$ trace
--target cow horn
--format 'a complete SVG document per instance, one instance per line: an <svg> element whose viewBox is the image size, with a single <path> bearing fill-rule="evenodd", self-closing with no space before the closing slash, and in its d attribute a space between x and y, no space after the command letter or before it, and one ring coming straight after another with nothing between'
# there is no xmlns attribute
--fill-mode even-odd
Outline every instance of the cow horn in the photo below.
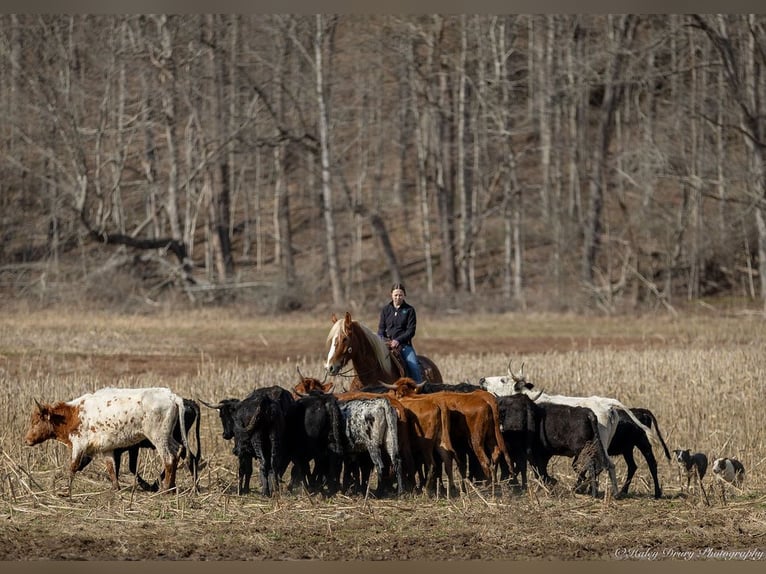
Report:
<svg viewBox="0 0 766 574"><path fill-rule="evenodd" d="M389 384L382 381L379 381L379 385L380 384L386 388L389 389L395 390L399 387L397 385L393 384Z"/></svg>
<svg viewBox="0 0 766 574"><path fill-rule="evenodd" d="M43 405L36 399L34 399L34 401L39 411L42 412L44 409Z"/></svg>
<svg viewBox="0 0 766 574"><path fill-rule="evenodd" d="M520 370L518 375L513 374L512 370L511 369L511 362L509 359L508 368L508 373L511 378L514 382L520 382L524 380L524 376L523 371L524 363L522 362Z"/></svg>
<svg viewBox="0 0 766 574"><path fill-rule="evenodd" d="M303 379L305 378L300 370L298 365L296 365L296 368L297 372L301 379Z"/></svg>
<svg viewBox="0 0 766 574"><path fill-rule="evenodd" d="M219 410L222 406L222 404L220 403L216 405L212 405L208 403L201 399L198 399L203 405L207 407L212 409Z"/></svg>
<svg viewBox="0 0 766 574"><path fill-rule="evenodd" d="M329 370L326 369L325 371L325 375L322 381L322 383L325 383L329 374Z"/></svg>

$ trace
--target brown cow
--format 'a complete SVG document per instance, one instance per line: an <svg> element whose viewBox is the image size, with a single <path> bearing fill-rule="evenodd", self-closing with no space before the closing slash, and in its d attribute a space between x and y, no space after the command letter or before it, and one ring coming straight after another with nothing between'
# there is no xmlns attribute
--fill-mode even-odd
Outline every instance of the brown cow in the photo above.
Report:
<svg viewBox="0 0 766 574"><path fill-rule="evenodd" d="M496 466L501 455L507 462L511 466L511 460L506 448L499 426L499 417L496 400L491 394L485 391L476 391L465 393L442 391L423 395L419 393L424 383L418 385L413 379L402 378L392 385L386 385L401 401L405 396L415 400L433 399L444 409L450 413L450 439L453 445L464 444L473 452L486 479L492 480L494 475L490 466ZM466 457L458 457L458 466L461 476L465 477Z"/></svg>

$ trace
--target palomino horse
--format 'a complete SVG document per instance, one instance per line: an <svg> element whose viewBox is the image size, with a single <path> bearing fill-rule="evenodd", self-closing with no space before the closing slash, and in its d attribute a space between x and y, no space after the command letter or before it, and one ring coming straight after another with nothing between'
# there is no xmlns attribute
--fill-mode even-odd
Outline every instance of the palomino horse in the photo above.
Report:
<svg viewBox="0 0 766 574"><path fill-rule="evenodd" d="M331 315L333 324L327 338L329 348L325 368L330 375L339 375L348 362L352 361L356 377L352 389L379 385L381 382L390 384L402 377L406 376L400 361L393 361L390 350L377 334L361 323L352 319L350 313L346 312L343 320L338 320L335 314ZM442 375L434 363L426 357L418 355L420 365L424 380L430 383L442 383Z"/></svg>

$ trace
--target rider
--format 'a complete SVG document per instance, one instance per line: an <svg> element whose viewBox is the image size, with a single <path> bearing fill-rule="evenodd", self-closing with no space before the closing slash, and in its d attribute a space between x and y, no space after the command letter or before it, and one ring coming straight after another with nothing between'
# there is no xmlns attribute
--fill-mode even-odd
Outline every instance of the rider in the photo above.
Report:
<svg viewBox="0 0 766 574"><path fill-rule="evenodd" d="M404 361L407 375L418 383L422 383L422 375L416 352L411 344L416 332L416 309L405 301L406 291L403 283L394 283L391 289L391 301L381 308L378 330L378 336L385 340L388 347L393 350L398 349Z"/></svg>

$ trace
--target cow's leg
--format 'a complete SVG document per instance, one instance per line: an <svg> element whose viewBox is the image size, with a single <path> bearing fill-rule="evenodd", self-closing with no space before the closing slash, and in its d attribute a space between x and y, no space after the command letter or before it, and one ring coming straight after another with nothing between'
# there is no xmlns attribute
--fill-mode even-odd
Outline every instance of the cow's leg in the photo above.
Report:
<svg viewBox="0 0 766 574"><path fill-rule="evenodd" d="M127 449L129 457L129 471L134 477L134 484L143 490L154 491L158 490L159 484L155 486L149 484L139 475L137 467L139 451L139 447L135 445ZM115 451L115 469L118 477L121 457L121 451ZM160 478L161 481L164 477L164 470L163 474Z"/></svg>
<svg viewBox="0 0 766 574"><path fill-rule="evenodd" d="M440 459L444 466L444 470L447 476L448 481L448 485L447 489L448 497L456 495L460 492L460 489L456 487L453 472L453 459L455 459L455 453L441 447L437 447Z"/></svg>
<svg viewBox="0 0 766 574"><path fill-rule="evenodd" d="M654 498L658 499L662 497L662 490L659 482L657 462L653 453L651 446L647 441L645 445L639 445L639 449L645 459L653 480L654 486Z"/></svg>
<svg viewBox="0 0 766 574"><path fill-rule="evenodd" d="M155 443L157 454L163 464L164 470L164 479L162 483L162 490L167 493L175 489L176 477L176 471L178 463L178 456L175 441L171 440L169 443L159 444Z"/></svg>
<svg viewBox="0 0 766 574"><path fill-rule="evenodd" d="M377 486L375 494L379 497L383 494L385 486L385 472L381 449L379 444L372 444L368 446L368 451L370 459L376 470L377 482ZM369 479L369 473L368 475L368 481Z"/></svg>
<svg viewBox="0 0 766 574"><path fill-rule="evenodd" d="M609 474L613 495L615 498L619 498L619 489L616 478L615 465L608 455L607 450L611 440L612 436L610 436L606 429L599 425L598 428L599 447L601 448L603 458Z"/></svg>
<svg viewBox="0 0 766 574"><path fill-rule="evenodd" d="M118 490L120 489L118 477L116 469L117 465L115 461L115 451L109 451L104 453L106 468L110 478L114 490Z"/></svg>
<svg viewBox="0 0 766 574"><path fill-rule="evenodd" d="M491 475L491 465L489 457L487 455L484 447L485 443L483 437L489 436L489 432L482 433L471 433L471 446L486 479L490 479Z"/></svg>
<svg viewBox="0 0 766 574"><path fill-rule="evenodd" d="M633 449L631 448L628 450L627 448L622 454L624 459L627 466L627 475L624 483L620 491L621 495L627 495L629 490L630 485L633 478L637 469L637 465L634 458L633 453Z"/></svg>
<svg viewBox="0 0 766 574"><path fill-rule="evenodd" d="M84 459L90 460L90 457L87 457L83 451L73 447L72 454L68 476L68 481L67 496L71 497L72 491L72 486L75 473L87 463L83 464Z"/></svg>
<svg viewBox="0 0 766 574"><path fill-rule="evenodd" d="M249 493L249 486L252 473L252 457L248 454L243 454L241 451L239 455L238 474L238 494L242 495Z"/></svg>

